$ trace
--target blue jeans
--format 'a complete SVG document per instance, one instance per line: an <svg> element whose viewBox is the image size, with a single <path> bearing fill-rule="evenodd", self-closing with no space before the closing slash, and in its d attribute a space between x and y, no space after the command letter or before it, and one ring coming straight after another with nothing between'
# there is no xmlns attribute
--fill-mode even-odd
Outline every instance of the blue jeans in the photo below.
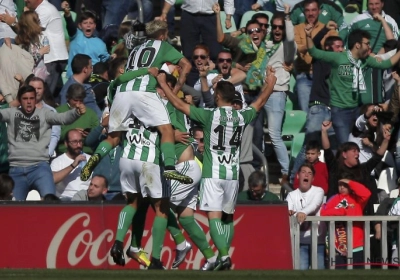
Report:
<svg viewBox="0 0 400 280"><path fill-rule="evenodd" d="M113 24L120 25L122 21L127 14L134 16L136 11L136 16L138 16L138 9L136 0L121 0L117 1L111 0L103 0L103 27L109 24ZM150 21L152 17L153 5L150 0L142 0L144 21L147 22L146 20Z"/></svg>
<svg viewBox="0 0 400 280"><path fill-rule="evenodd" d="M309 107L309 103L311 91L312 84L313 82L312 77L314 76L311 74L301 73L296 76L296 89L298 98L298 102L299 106L302 111L308 112Z"/></svg>
<svg viewBox="0 0 400 280"><path fill-rule="evenodd" d="M284 114L285 113L286 93L284 92L273 92L264 106L267 115L268 123L268 127L269 133L274 150L278 160L281 166L281 173L287 175L289 171L289 159L287 150L285 145L282 139L282 126Z"/></svg>
<svg viewBox="0 0 400 280"><path fill-rule="evenodd" d="M37 190L40 194L41 197L43 197L47 194L55 194L55 186L52 172L50 166L48 162L41 162L37 164L25 167L16 167L14 166L10 167L9 175L11 176L14 181L15 185L13 192L14 196L16 200L25 200L29 191L33 190Z"/></svg>
<svg viewBox="0 0 400 280"><path fill-rule="evenodd" d="M300 247L300 269L303 270L307 270L310 268L311 264L311 245L305 244L301 244ZM323 244L318 244L317 249L317 264L318 269L325 269L325 245Z"/></svg>
<svg viewBox="0 0 400 280"><path fill-rule="evenodd" d="M333 128L335 132L337 141L339 145L343 143L348 142L349 134L351 133L352 127L359 116L359 107L351 108L340 108L332 106L331 111Z"/></svg>

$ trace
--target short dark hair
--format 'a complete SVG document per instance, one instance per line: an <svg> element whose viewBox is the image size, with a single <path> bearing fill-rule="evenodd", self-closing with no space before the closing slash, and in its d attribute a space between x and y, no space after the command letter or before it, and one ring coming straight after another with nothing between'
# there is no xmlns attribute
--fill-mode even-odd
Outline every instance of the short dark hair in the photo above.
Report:
<svg viewBox="0 0 400 280"><path fill-rule="evenodd" d="M327 37L324 44L325 48L331 51L333 50L332 47L332 46L335 41L339 41L343 42L342 38L338 36L330 36L328 37Z"/></svg>
<svg viewBox="0 0 400 280"><path fill-rule="evenodd" d="M110 62L108 73L110 81L115 79L117 75L118 69L125 66L127 62L127 58L125 57L117 57Z"/></svg>
<svg viewBox="0 0 400 280"><path fill-rule="evenodd" d="M321 149L321 147L318 141L314 140L310 140L312 141L308 141L305 148L306 151L312 150L316 150L320 151Z"/></svg>
<svg viewBox="0 0 400 280"><path fill-rule="evenodd" d="M86 96L86 91L83 85L76 83L71 85L70 85L67 91L66 98L68 100L72 99L76 99L83 100Z"/></svg>
<svg viewBox="0 0 400 280"><path fill-rule="evenodd" d="M228 54L232 56L232 54L230 50L225 49L221 51L220 51L217 56L218 58L219 56L219 55L224 53Z"/></svg>
<svg viewBox="0 0 400 280"><path fill-rule="evenodd" d="M106 62L100 62L102 61L98 62L93 66L93 74L97 74L99 75L103 74L108 71L109 67L108 63Z"/></svg>
<svg viewBox="0 0 400 280"><path fill-rule="evenodd" d="M95 12L88 10L87 10L81 13L79 23L81 23L86 20L89 19L93 19L96 24L97 18L97 14L96 16Z"/></svg>
<svg viewBox="0 0 400 280"><path fill-rule="evenodd" d="M251 18L251 20L256 20L260 18L264 18L265 19L269 22L269 18L268 15L262 12L258 12L254 14Z"/></svg>
<svg viewBox="0 0 400 280"><path fill-rule="evenodd" d="M252 24L256 24L259 25L260 29L261 27L260 23L256 20L249 20L246 24L246 33L247 31L248 26Z"/></svg>
<svg viewBox="0 0 400 280"><path fill-rule="evenodd" d="M318 7L319 8L320 8L320 4L319 4L318 0L304 0L303 5L304 8L308 5L312 3L316 3Z"/></svg>
<svg viewBox="0 0 400 280"><path fill-rule="evenodd" d="M284 12L278 12L280 11L276 12L275 12L272 17L271 20L271 25L273 21L277 19L280 19L283 23L284 28L285 26L285 16ZM282 30L285 31L285 30L286 29Z"/></svg>
<svg viewBox="0 0 400 280"><path fill-rule="evenodd" d="M12 194L14 187L14 182L11 176L7 175L9 174L2 173L1 175L0 173L0 200L11 200L12 198Z"/></svg>
<svg viewBox="0 0 400 280"><path fill-rule="evenodd" d="M305 162L300 166L299 171L300 172L303 167L311 168L309 169L311 170L313 175L315 175L315 171L314 167L311 163Z"/></svg>
<svg viewBox="0 0 400 280"><path fill-rule="evenodd" d="M73 58L71 64L71 69L73 74L80 74L83 70L83 69L89 65L89 61L91 60L91 57L85 54L76 54Z"/></svg>
<svg viewBox="0 0 400 280"><path fill-rule="evenodd" d="M25 93L32 92L35 94L36 97L36 92L35 88L32 88L34 87L27 85L23 85L25 86L20 87L17 94L17 100L21 102L22 97Z"/></svg>
<svg viewBox="0 0 400 280"><path fill-rule="evenodd" d="M259 170L255 170L257 171L252 172L248 178L248 185L250 188L253 187L260 185L262 185L265 189L267 185L266 176L267 175L263 172Z"/></svg>
<svg viewBox="0 0 400 280"><path fill-rule="evenodd" d="M99 177L103 179L104 179L105 183L105 187L108 188L108 180L104 175L100 174L95 174L97 175L93 175L92 179L95 177Z"/></svg>
<svg viewBox="0 0 400 280"><path fill-rule="evenodd" d="M159 70L159 73L164 73L166 76L166 82L167 84L171 84L172 87L176 87L175 86L177 82L177 78L163 70Z"/></svg>
<svg viewBox="0 0 400 280"><path fill-rule="evenodd" d="M363 39L363 38L370 39L371 39L371 36L369 32L359 29L355 29L349 34L348 39L348 49L351 50L352 50L356 43L357 43L361 44Z"/></svg>
<svg viewBox="0 0 400 280"><path fill-rule="evenodd" d="M227 102L230 103L232 103L235 98L235 88L231 82L225 81L219 81L217 84L215 91L216 94L220 94L222 99Z"/></svg>
<svg viewBox="0 0 400 280"><path fill-rule="evenodd" d="M60 202L61 201L60 198L53 194L49 193L50 194L46 194L43 198L43 201L56 201Z"/></svg>

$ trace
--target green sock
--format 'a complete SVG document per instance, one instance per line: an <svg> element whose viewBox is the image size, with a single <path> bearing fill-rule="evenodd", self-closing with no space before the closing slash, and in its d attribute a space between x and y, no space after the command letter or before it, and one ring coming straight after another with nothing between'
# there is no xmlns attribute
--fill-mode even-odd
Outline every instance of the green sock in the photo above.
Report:
<svg viewBox="0 0 400 280"><path fill-rule="evenodd" d="M166 142L165 143L161 143L160 148L163 155L164 166L168 167L175 166L175 147L174 143Z"/></svg>
<svg viewBox="0 0 400 280"><path fill-rule="evenodd" d="M185 241L185 238L182 233L179 227L175 216L171 208L168 214L168 219L167 230L169 231L173 238L176 245L180 244Z"/></svg>
<svg viewBox="0 0 400 280"><path fill-rule="evenodd" d="M229 221L231 222L223 222L223 223L225 230L225 234L228 247L228 251L231 246L234 234L234 225L233 221Z"/></svg>
<svg viewBox="0 0 400 280"><path fill-rule="evenodd" d="M143 202L138 208L136 213L134 216L132 223L132 235L131 246L137 248L141 248L141 241L142 239L145 226L145 222L148 208L149 207L149 203L147 202Z"/></svg>
<svg viewBox="0 0 400 280"><path fill-rule="evenodd" d="M221 219L211 219L210 221L209 219L210 233L211 237L214 243L218 250L220 256L228 256L228 244L227 244L222 224Z"/></svg>
<svg viewBox="0 0 400 280"><path fill-rule="evenodd" d="M105 156L109 154L109 152L113 149L112 145L108 142L106 141L102 141L98 146L95 151L94 154L98 154L100 156L100 160L101 159Z"/></svg>
<svg viewBox="0 0 400 280"><path fill-rule="evenodd" d="M195 220L193 216L188 216L186 217L180 217L179 220L180 223L184 229L189 235L191 239L203 254L207 260L214 256L214 253L206 238L206 236L203 230L202 229Z"/></svg>
<svg viewBox="0 0 400 280"><path fill-rule="evenodd" d="M117 230L116 236L116 240L123 242L126 234L128 230L132 223L132 221L136 211L136 209L129 205L126 205L121 211L119 216Z"/></svg>
<svg viewBox="0 0 400 280"><path fill-rule="evenodd" d="M164 240L167 226L167 219L160 217L155 216L152 229L153 244L152 245L152 258L159 259L160 259L162 247L163 247Z"/></svg>

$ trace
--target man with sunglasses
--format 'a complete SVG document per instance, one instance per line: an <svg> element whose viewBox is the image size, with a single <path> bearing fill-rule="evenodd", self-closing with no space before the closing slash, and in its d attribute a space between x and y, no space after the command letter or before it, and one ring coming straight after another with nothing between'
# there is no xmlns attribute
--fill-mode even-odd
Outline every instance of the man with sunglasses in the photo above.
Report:
<svg viewBox="0 0 400 280"><path fill-rule="evenodd" d="M234 82L235 90L239 92L241 95L242 102L244 102L243 89L241 82L245 80L245 73L238 69L232 67L232 54L228 51L223 50L219 53L217 58L216 71L206 71L209 69L206 67L199 67L200 78L197 82L194 87L197 91L201 91L203 97L204 107L209 108L215 107L214 99L212 95L214 94L214 88L216 85L216 83L222 80L227 81Z"/></svg>
<svg viewBox="0 0 400 280"><path fill-rule="evenodd" d="M326 25L319 21L320 8L318 0L305 0L303 3L305 21L299 24L294 27L295 39L297 46L297 58L295 62L296 82L296 88L298 99L298 103L301 110L308 112L309 101L313 79L312 58L308 52L307 47L306 35L304 30L306 25L309 24L313 25L311 37L314 40L316 47L321 49L326 37L331 36L337 36L338 32L336 31L337 25L331 21Z"/></svg>

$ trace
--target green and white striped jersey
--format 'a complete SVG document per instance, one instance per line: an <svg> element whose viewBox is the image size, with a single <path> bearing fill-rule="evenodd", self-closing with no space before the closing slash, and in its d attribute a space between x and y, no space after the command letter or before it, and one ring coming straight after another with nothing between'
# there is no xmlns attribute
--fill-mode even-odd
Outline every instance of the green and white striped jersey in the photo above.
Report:
<svg viewBox="0 0 400 280"><path fill-rule="evenodd" d="M139 161L154 163L158 165L160 164L161 154L159 141L160 141L158 132L155 128L154 130L147 129L141 124L136 122L131 130L126 132L126 136L123 142L122 158L125 158L133 160L141 160Z"/></svg>
<svg viewBox="0 0 400 280"><path fill-rule="evenodd" d="M190 132L190 119L184 114L180 111L175 108L168 100L163 99L164 104L166 104L166 107L168 111L172 126L175 127L173 128L182 132ZM175 154L177 159L179 159L182 154L190 144L184 144L180 142L175 142ZM194 141L192 137L187 140L191 143Z"/></svg>
<svg viewBox="0 0 400 280"><path fill-rule="evenodd" d="M236 110L229 106L214 108L197 108L191 105L190 110L190 118L198 122L202 125L204 134L204 151L202 175L203 178L208 178L232 180L237 180L239 176L239 157L242 134L246 125L250 123L256 116L256 110L251 106L241 110Z"/></svg>
<svg viewBox="0 0 400 280"><path fill-rule="evenodd" d="M164 63L169 62L173 64L178 64L183 57L183 55L167 42L158 40L148 40L143 44L134 48L131 52L128 59L126 71L134 71L143 68L156 67L160 69ZM152 75L145 75L144 76L138 77L130 81L119 86L117 91L121 92L130 91L156 92L157 81Z"/></svg>

